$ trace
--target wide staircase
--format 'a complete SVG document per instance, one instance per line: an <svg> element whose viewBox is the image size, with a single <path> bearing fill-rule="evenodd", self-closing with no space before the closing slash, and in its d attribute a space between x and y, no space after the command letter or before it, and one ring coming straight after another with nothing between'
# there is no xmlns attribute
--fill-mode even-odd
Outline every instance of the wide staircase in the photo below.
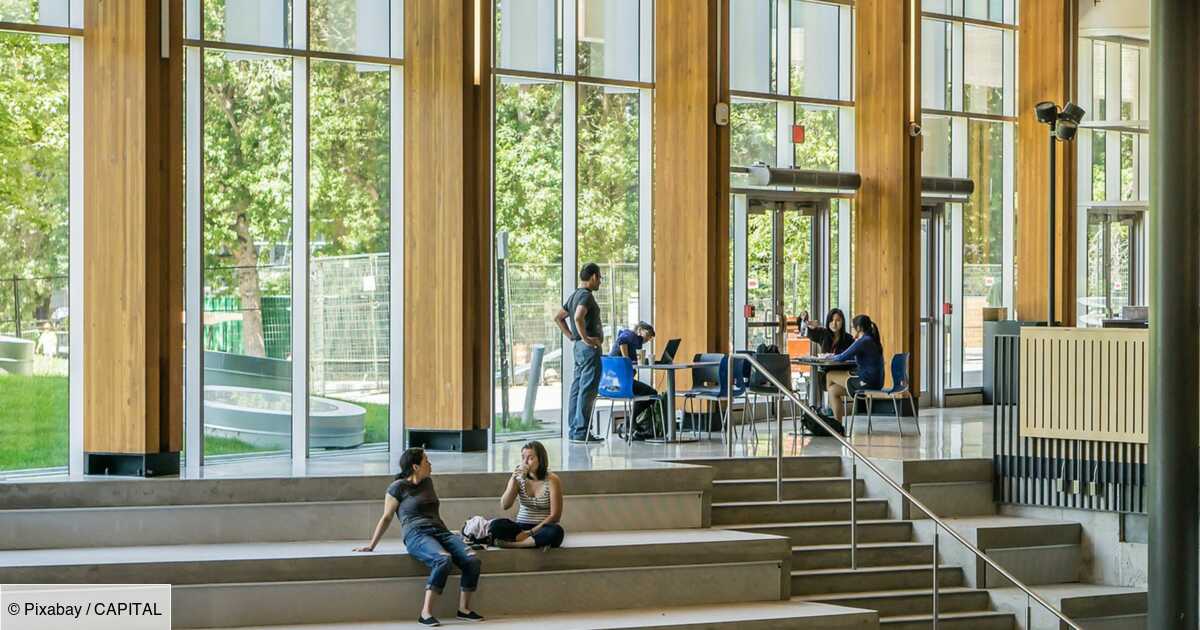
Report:
<svg viewBox="0 0 1200 630"><path fill-rule="evenodd" d="M124 480L0 485L0 583L172 583L172 628L236 628L309 624L329 628L391 627L416 620L428 570L404 551L397 523L373 554L354 553L351 548L364 543L380 514L389 477L207 480ZM488 627L614 628L878 628L876 612L790 599L790 559L787 539L769 534L708 527L713 468L664 464L635 470L560 472L566 491L564 518L568 544L552 551L487 549L478 551L485 571L473 606L489 617ZM498 514L497 497L507 473L460 473L435 476L445 521L455 529L471 514ZM435 613L453 626L458 576L453 575Z"/></svg>
<svg viewBox="0 0 1200 630"><path fill-rule="evenodd" d="M886 499L891 490L869 477L856 479L857 568L851 568L850 480L846 463L839 457L784 458L783 503L776 501L776 466L774 458L742 460L685 460L715 469L711 518L714 529L785 536L791 544L790 601L829 604L878 611L881 629L900 630L933 628L933 524L899 498ZM1145 590L1080 583L1081 533L1080 524L996 515L992 500L990 459L931 462L889 462L889 473L966 538L1082 626L1091 630L1144 627ZM1059 621L1034 603L1030 625L1026 625L1026 596L944 532L940 538L938 568L939 629L1004 630L1059 627Z"/></svg>

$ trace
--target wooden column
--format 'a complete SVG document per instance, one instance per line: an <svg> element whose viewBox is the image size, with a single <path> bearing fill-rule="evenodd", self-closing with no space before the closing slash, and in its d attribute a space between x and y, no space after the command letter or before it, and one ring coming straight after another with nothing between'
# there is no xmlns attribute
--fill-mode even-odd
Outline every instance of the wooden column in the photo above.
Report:
<svg viewBox="0 0 1200 630"><path fill-rule="evenodd" d="M878 325L884 346L886 367L893 353L910 352L915 357L911 369L914 391L918 391L919 362L920 230L920 142L910 134L910 124L920 121L919 96L916 91L919 80L919 0L860 0L856 4L856 149L857 169L862 176L862 187L856 200L854 266L854 312L869 315Z"/></svg>
<svg viewBox="0 0 1200 630"><path fill-rule="evenodd" d="M487 67L476 69L476 20L490 25L489 2L482 3L482 15L475 15L475 0L440 0L407 3L405 11L404 152L405 157L404 248L404 415L411 445L454 450L484 450L491 412L490 343L490 260L487 182L489 132ZM480 28L480 60L489 60L489 28Z"/></svg>
<svg viewBox="0 0 1200 630"><path fill-rule="evenodd" d="M663 339L681 337L680 357L690 359L694 353L729 350L729 220L728 189L729 127L715 124L714 112L718 102L728 102L727 74L719 72L719 58L727 58L727 34L719 26L719 17L728 11L728 0L701 3L694 0L659 0L656 6L655 28L654 185L654 324Z"/></svg>
<svg viewBox="0 0 1200 630"><path fill-rule="evenodd" d="M84 72L84 260L73 263L84 265L84 433L85 471L90 474L132 474L148 476L177 473L182 440L182 215L182 93L181 2L172 1L169 60L161 58L159 0L97 0L85 3Z"/></svg>
<svg viewBox="0 0 1200 630"><path fill-rule="evenodd" d="M1043 322L1048 314L1048 205L1049 183L1048 126L1035 120L1034 106L1040 101L1052 101L1061 106L1074 97L1076 90L1076 2L1072 0L1041 0L1022 3L1018 37L1017 104L1017 205L1015 318ZM1074 326L1076 316L1076 141L1058 143L1056 175L1056 307L1056 317L1063 325Z"/></svg>

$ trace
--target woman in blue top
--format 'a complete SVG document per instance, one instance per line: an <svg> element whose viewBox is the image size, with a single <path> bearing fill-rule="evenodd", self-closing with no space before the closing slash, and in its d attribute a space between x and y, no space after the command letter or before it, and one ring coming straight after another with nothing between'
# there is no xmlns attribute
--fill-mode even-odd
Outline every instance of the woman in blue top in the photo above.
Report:
<svg viewBox="0 0 1200 630"><path fill-rule="evenodd" d="M854 376L850 378L844 387L841 383L832 382L828 385L827 390L835 417L840 422L844 420L844 399L862 389L882 389L884 373L882 341L876 325L867 315L859 314L852 321L852 329L855 340L845 351L832 357L834 361L856 361L857 367Z"/></svg>
<svg viewBox="0 0 1200 630"><path fill-rule="evenodd" d="M613 356L623 356L636 364L638 350L642 349L644 344L655 338L655 330L650 324L640 320L633 330L622 329L619 333L610 353ZM637 396L658 396L657 390L650 385L634 378L633 387L633 393ZM644 440L651 435L651 421L639 422L633 436L633 440ZM635 420L642 419L644 411L653 407L655 401L639 401L634 404L633 416ZM628 428L628 424L617 431L622 434Z"/></svg>

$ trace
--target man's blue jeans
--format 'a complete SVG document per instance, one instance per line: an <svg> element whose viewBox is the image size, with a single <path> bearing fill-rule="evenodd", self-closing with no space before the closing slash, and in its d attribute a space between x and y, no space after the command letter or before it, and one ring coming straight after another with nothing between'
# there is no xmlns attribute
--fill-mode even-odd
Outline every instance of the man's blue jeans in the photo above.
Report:
<svg viewBox="0 0 1200 630"><path fill-rule="evenodd" d="M569 438L574 439L585 439L588 434L588 428L592 411L598 392L601 373L601 350L581 341L575 341L573 350L574 362L574 375L568 400Z"/></svg>
<svg viewBox="0 0 1200 630"><path fill-rule="evenodd" d="M481 567L481 561L459 536L445 529L433 527L418 527L406 533L404 537L404 543L409 554L419 560L431 569L426 588L440 594L444 589L450 570L451 563L459 567L462 572L460 588L464 592L473 592L477 588Z"/></svg>

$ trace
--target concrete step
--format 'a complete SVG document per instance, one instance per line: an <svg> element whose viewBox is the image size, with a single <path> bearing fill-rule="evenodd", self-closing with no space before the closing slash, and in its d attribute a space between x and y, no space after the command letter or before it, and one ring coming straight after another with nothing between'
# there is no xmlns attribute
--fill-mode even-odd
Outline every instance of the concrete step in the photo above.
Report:
<svg viewBox="0 0 1200 630"><path fill-rule="evenodd" d="M897 565L915 565L932 562L932 545L916 542L888 542L886 543L861 543L857 546L856 557L858 565L863 567ZM851 545L805 545L792 547L792 569L797 570L807 570L841 568L851 567Z"/></svg>
<svg viewBox="0 0 1200 630"><path fill-rule="evenodd" d="M975 612L940 613L937 626L939 630L1014 630L1016 621L1010 613L990 611L973 611ZM881 619L880 627L889 630L928 630L933 628L932 614L919 615L892 617Z"/></svg>
<svg viewBox="0 0 1200 630"><path fill-rule="evenodd" d="M941 518L995 515L996 507L992 479L981 481L952 481L911 484L909 490L914 496ZM915 519L926 518L923 511L909 507L909 516Z"/></svg>
<svg viewBox="0 0 1200 630"><path fill-rule="evenodd" d="M875 612L807 602L779 601L743 604L705 605L667 608L657 607L642 609L607 611L591 613L564 613L541 615L514 615L488 616L485 627L505 629L550 628L556 630L694 630L724 628L754 630L863 630L879 628ZM272 626L270 630L394 630L397 626L396 621L284 626ZM454 618L443 619L448 625L456 623Z"/></svg>
<svg viewBox="0 0 1200 630"><path fill-rule="evenodd" d="M364 543L364 539L337 541L321 541L4 551L0 552L0 583L21 584L54 583L144 583L167 580L175 586L251 582L358 579L427 576L428 569L408 554L403 544L390 538L371 553L355 553L351 549ZM781 561L790 550L785 540L779 537L719 529L693 529L622 532L569 532L562 548L546 551L488 548L477 551L486 574L650 567L661 565L713 564L726 562Z"/></svg>
<svg viewBox="0 0 1200 630"><path fill-rule="evenodd" d="M856 608L863 608L878 611L881 618L900 616L930 614L932 610L932 588L904 589L882 591L826 594L802 597L803 601L812 601ZM962 612L988 610L991 604L988 591L961 587L939 588L939 609L943 612Z"/></svg>
<svg viewBox="0 0 1200 630"><path fill-rule="evenodd" d="M783 499L788 500L841 499L850 498L849 478L839 477L813 477L811 478L793 478L785 479L783 485ZM776 481L772 479L732 479L714 481L713 490L713 502L723 502L772 501L776 499ZM856 481L858 498L865 496L866 482L860 479Z"/></svg>
<svg viewBox="0 0 1200 630"><path fill-rule="evenodd" d="M791 571L791 592L794 597L819 594L928 588L932 585L933 565L900 565L896 566L849 568ZM943 587L956 587L964 585L960 567L939 565L938 573L939 585Z"/></svg>
<svg viewBox="0 0 1200 630"><path fill-rule="evenodd" d="M700 458L671 460L675 463L708 466L714 469L714 479L722 480L731 479L774 479L776 475L776 460L772 457L757 458ZM823 456L821 457L784 457L784 476L788 478L805 477L835 477L843 475L841 457Z"/></svg>
<svg viewBox="0 0 1200 630"><path fill-rule="evenodd" d="M562 571L536 571L494 574L485 572L471 605L486 615L519 614L523 615L775 601L781 600L782 563L777 560L718 564L698 564ZM172 623L176 628L204 628L358 621L390 621L416 618L425 592L425 576L395 578L184 585L172 588ZM458 575L449 577L445 595L439 598L433 614L452 620L457 603Z"/></svg>
<svg viewBox="0 0 1200 630"><path fill-rule="evenodd" d="M1076 582L1079 578L1082 562L1081 527L1078 523L1040 520L1013 516L994 515L945 519L948 525L1016 577L1028 585L1044 585ZM965 567L968 585L981 588L1000 588L1012 585L996 571L965 548L944 536L940 550L944 561ZM932 540L932 525L929 521L915 520L914 525L916 538L927 543Z"/></svg>
<svg viewBox="0 0 1200 630"><path fill-rule="evenodd" d="M1133 629L1145 627L1145 615L1147 611L1147 594L1145 589L1080 583L1037 586L1034 590L1050 604L1063 612L1066 616L1085 628L1126 628ZM1012 612L1016 615L1019 627L1025 630L1027 598L1025 594L1014 587L990 589L995 609ZM1060 627L1058 619L1039 605L1033 604L1031 617L1033 630L1056 630Z"/></svg>
<svg viewBox="0 0 1200 630"><path fill-rule="evenodd" d="M1149 629L1148 614L1095 618L1073 618L1072 620L1085 630L1145 630Z"/></svg>
<svg viewBox="0 0 1200 630"><path fill-rule="evenodd" d="M851 529L850 522L840 520L785 523L748 523L713 526L727 529L783 536L788 537L793 545L810 545L849 544L851 537ZM912 521L897 520L859 519L857 523L857 538L861 543L910 542L913 536Z"/></svg>
<svg viewBox="0 0 1200 630"><path fill-rule="evenodd" d="M0 509L0 549L48 549L57 548L273 542L356 539L369 536L379 518L383 502L378 498L361 500L109 507ZM694 528L703 526L704 489L622 494L565 495L562 525L569 531L585 529L591 531ZM441 498L440 515L450 528L458 528L470 515L501 516L496 496ZM399 537L401 528L393 527L389 535Z"/></svg>
<svg viewBox="0 0 1200 630"><path fill-rule="evenodd" d="M226 478L188 479L89 478L85 485L74 481L32 481L0 483L0 508L6 509L208 505L379 500L394 477L390 475L361 476ZM636 468L599 470L556 470L567 495L673 492L710 488L714 470L705 466L685 465L662 462L639 461ZM499 498L510 472L443 472L461 463L442 465L443 457L458 457L431 452L430 457L434 467L436 488L441 499L481 497Z"/></svg>
<svg viewBox="0 0 1200 630"><path fill-rule="evenodd" d="M850 501L846 499L829 499L825 500L796 500L779 503L774 501L713 503L711 515L713 525L724 525L740 523L781 523L844 520L848 520L850 516ZM885 499L859 499L856 503L857 517L863 519L886 519L888 506Z"/></svg>

